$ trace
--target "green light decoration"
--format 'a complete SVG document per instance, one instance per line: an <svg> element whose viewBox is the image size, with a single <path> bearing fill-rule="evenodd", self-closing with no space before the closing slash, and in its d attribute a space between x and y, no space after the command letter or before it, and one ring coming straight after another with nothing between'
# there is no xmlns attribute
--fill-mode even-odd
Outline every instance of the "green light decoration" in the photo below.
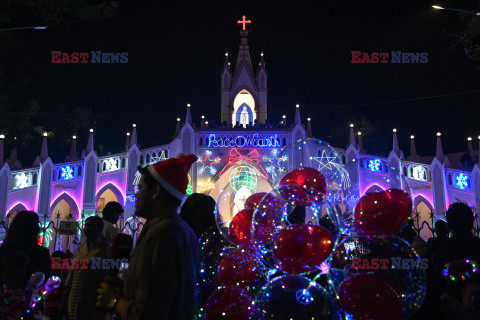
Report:
<svg viewBox="0 0 480 320"><path fill-rule="evenodd" d="M245 187L251 191L255 190L257 185L257 175L251 167L247 166L236 166L230 174L229 179L230 184L236 192L241 188Z"/></svg>
<svg viewBox="0 0 480 320"><path fill-rule="evenodd" d="M190 183L187 187L186 191L186 195L191 195L193 193L193 189L191 184Z"/></svg>

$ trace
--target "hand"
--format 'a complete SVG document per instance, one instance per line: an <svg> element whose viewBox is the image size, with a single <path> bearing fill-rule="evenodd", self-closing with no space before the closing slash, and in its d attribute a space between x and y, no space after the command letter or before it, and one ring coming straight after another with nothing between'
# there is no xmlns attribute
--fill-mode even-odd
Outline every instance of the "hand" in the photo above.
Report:
<svg viewBox="0 0 480 320"><path fill-rule="evenodd" d="M108 309L108 306L111 301L115 298L120 298L123 296L120 290L111 286L105 282L101 282L101 286L97 291L98 293L96 306L101 308Z"/></svg>

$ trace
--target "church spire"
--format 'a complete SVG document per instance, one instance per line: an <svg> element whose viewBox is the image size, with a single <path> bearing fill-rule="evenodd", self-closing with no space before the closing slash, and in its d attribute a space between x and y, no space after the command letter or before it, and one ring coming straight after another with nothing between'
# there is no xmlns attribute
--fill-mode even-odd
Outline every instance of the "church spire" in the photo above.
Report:
<svg viewBox="0 0 480 320"><path fill-rule="evenodd" d="M354 124L350 124L350 130L349 141L349 145L354 145L352 146L356 147L356 144L354 130Z"/></svg>
<svg viewBox="0 0 480 320"><path fill-rule="evenodd" d="M444 157L443 150L441 142L441 133L439 132L437 132L437 136L436 153L436 158L441 162L443 162Z"/></svg>
<svg viewBox="0 0 480 320"><path fill-rule="evenodd" d="M294 124L294 126L299 125L301 124L300 109L300 108L299 104L296 104L296 109L295 114L293 126Z"/></svg>
<svg viewBox="0 0 480 320"><path fill-rule="evenodd" d="M261 56L260 62L259 64L261 69L265 70L266 69L265 64L264 58L264 54L262 51Z"/></svg>
<svg viewBox="0 0 480 320"><path fill-rule="evenodd" d="M85 152L85 156L89 156L87 155L91 153L90 152L94 150L94 141L93 134L94 130L92 129L90 129L89 132L89 136Z"/></svg>
<svg viewBox="0 0 480 320"><path fill-rule="evenodd" d="M42 147L40 157L42 161L46 160L48 157L47 137L47 133L45 132L44 131L43 136Z"/></svg>
<svg viewBox="0 0 480 320"><path fill-rule="evenodd" d="M359 130L357 134L358 135L358 139L359 151L361 153L365 153L365 151L363 147L361 132Z"/></svg>
<svg viewBox="0 0 480 320"><path fill-rule="evenodd" d="M224 69L225 70L231 71L230 70L230 66L229 55L227 51L225 54Z"/></svg>
<svg viewBox="0 0 480 320"><path fill-rule="evenodd" d="M71 149L69 155L67 155L65 161L74 161L78 160L77 156L76 155L76 141L77 137L75 135L73 136L72 137L72 142Z"/></svg>
<svg viewBox="0 0 480 320"><path fill-rule="evenodd" d="M187 123L191 125L192 125L192 122L191 109L190 110L191 105L189 104L187 104L187 109L185 121L185 125Z"/></svg>
<svg viewBox="0 0 480 320"><path fill-rule="evenodd" d="M468 143L468 149L470 152L470 156L473 157L474 157L474 152L472 142L472 137L468 137L467 139Z"/></svg>
<svg viewBox="0 0 480 320"><path fill-rule="evenodd" d="M178 137L179 134L181 129L181 119L179 118L177 118L177 122L176 127L175 134L173 138L176 139L174 138Z"/></svg>
<svg viewBox="0 0 480 320"><path fill-rule="evenodd" d="M4 142L5 136L4 134L0 134L0 169L3 165L4 161Z"/></svg>
<svg viewBox="0 0 480 320"><path fill-rule="evenodd" d="M235 68L235 72L237 73L241 66L244 62L253 74L253 70L249 51L249 47L247 43L247 40L248 32L246 29L246 24L250 24L252 20L246 20L245 14L241 20L237 21L238 24L242 25L242 29L240 32L241 37L241 42L239 50L239 54L237 60L237 62Z"/></svg>
<svg viewBox="0 0 480 320"><path fill-rule="evenodd" d="M125 144L124 151L128 152L130 145L130 136L131 136L130 132L127 132L126 135L126 140Z"/></svg>
<svg viewBox="0 0 480 320"><path fill-rule="evenodd" d="M397 129L393 129L393 136L392 151L398 155L399 157L400 155L400 151L397 136Z"/></svg>
<svg viewBox="0 0 480 320"><path fill-rule="evenodd" d="M312 118L308 118L307 121L307 137L310 138L314 138L313 133L312 135L311 119Z"/></svg>
<svg viewBox="0 0 480 320"><path fill-rule="evenodd" d="M136 124L132 124L132 131L130 139L130 147L133 147L131 146L136 145L138 148L137 135Z"/></svg>
<svg viewBox="0 0 480 320"><path fill-rule="evenodd" d="M417 161L418 155L416 151L415 141L414 138L415 138L414 135L412 135L410 136L411 140L410 153L409 160L413 161Z"/></svg>

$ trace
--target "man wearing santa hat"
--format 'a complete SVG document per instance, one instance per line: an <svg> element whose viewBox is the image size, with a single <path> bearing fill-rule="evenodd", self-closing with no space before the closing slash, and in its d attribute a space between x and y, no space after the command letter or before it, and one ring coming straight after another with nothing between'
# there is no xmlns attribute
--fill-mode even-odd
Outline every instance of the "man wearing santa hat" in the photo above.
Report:
<svg viewBox="0 0 480 320"><path fill-rule="evenodd" d="M136 244L136 248L133 252L122 293L119 289L104 282L98 290L98 297L97 306L109 309L119 315L123 319L134 320L138 319L191 320L195 318L195 288L197 269L199 261L199 246L194 232L179 216L177 212L185 196L188 182L188 173L192 164L198 159L195 155L190 154L155 163L139 169L142 174L136 195L136 207L135 214L146 219L146 222Z"/></svg>

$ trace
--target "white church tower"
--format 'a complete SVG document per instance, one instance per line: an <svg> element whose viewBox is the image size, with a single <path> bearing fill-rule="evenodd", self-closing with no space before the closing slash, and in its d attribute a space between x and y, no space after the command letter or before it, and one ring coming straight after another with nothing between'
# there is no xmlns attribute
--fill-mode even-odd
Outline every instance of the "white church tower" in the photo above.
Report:
<svg viewBox="0 0 480 320"><path fill-rule="evenodd" d="M245 28L246 24L250 24L251 20L246 20L244 15L243 20L239 20L237 23L242 25L241 36L241 43L234 73L231 72L229 59L227 52L221 79L221 122L236 125L237 123L246 126L247 124L264 123L267 119L267 76L265 68L265 63L262 52L257 78L255 77L250 56L247 40L248 32Z"/></svg>

